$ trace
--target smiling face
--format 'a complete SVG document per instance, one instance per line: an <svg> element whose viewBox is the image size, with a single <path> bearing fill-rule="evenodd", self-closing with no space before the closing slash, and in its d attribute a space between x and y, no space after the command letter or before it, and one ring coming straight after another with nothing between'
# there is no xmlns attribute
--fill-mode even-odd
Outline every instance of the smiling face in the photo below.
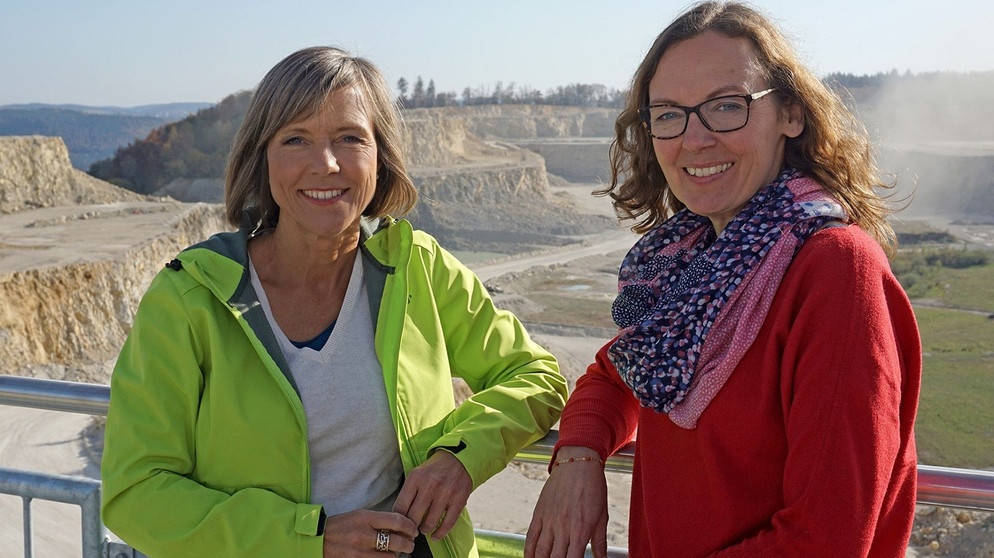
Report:
<svg viewBox="0 0 994 558"><path fill-rule="evenodd" d="M271 193L280 210L277 233L292 235L304 242L320 239L337 239L341 241L357 241L360 217L374 195L378 164L374 127L358 89L349 87L331 92L317 112L283 127L269 140L266 152Z"/></svg>
<svg viewBox="0 0 994 558"><path fill-rule="evenodd" d="M652 139L655 155L673 195L692 212L708 217L719 233L758 190L776 178L783 164L785 139L801 134L804 125L799 106L782 107L772 93L752 102L747 125L739 130L717 133L707 129L696 114L690 115L686 130L682 136L666 140ZM661 104L692 106L718 96L757 93L770 87L758 73L756 52L747 38L730 38L715 32L707 32L672 45L662 55L648 87L650 105Z"/></svg>

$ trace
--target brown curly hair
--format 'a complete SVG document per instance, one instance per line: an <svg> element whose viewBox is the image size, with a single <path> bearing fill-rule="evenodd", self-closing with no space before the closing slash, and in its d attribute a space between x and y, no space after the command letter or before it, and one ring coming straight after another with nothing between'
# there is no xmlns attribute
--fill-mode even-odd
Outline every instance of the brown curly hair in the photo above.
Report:
<svg viewBox="0 0 994 558"><path fill-rule="evenodd" d="M754 47L760 71L783 105L796 104L803 109L805 129L797 138L786 138L785 163L814 178L841 203L852 220L871 235L889 252L896 246L895 234L885 218L892 211L878 190L895 186L881 182L867 131L836 94L804 66L788 40L767 17L743 3L709 1L696 4L676 19L657 37L633 77L626 103L615 123L616 136L610 148L611 184L595 194L611 196L617 217L636 221L631 229L638 233L645 233L685 207L672 193L656 159L651 137L639 117L638 109L648 104L648 87L661 57L670 46L710 31L734 38L747 38Z"/></svg>

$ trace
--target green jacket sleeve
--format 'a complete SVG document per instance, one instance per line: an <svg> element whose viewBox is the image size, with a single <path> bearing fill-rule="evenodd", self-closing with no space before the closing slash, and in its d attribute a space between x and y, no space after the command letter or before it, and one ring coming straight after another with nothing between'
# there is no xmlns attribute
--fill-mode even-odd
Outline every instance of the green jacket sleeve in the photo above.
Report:
<svg viewBox="0 0 994 558"><path fill-rule="evenodd" d="M184 280L185 272L164 271L156 277L139 306L132 329L113 372L102 465L103 490L102 515L108 528L134 547L151 556L260 556L322 556L323 539L316 535L321 506L297 503L264 488L218 489L196 482L196 422L211 419L200 416L201 395L205 385L203 365L210 343L193 324L212 311L231 322L227 308L214 298L215 307L187 303L193 292L203 287Z"/></svg>
<svg viewBox="0 0 994 558"><path fill-rule="evenodd" d="M433 448L445 448L454 453L467 469L476 487L505 468L519 450L545 435L558 420L567 396L567 386L554 356L531 339L520 321L510 312L496 308L481 280L446 251L439 248L431 274L451 373L465 381L474 393L445 418L442 436L434 443Z"/></svg>

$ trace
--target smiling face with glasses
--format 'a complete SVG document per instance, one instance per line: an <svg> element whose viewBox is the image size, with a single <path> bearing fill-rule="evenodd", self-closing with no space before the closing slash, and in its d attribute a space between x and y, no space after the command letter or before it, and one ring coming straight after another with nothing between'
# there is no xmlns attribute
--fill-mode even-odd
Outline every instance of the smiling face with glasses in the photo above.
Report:
<svg viewBox="0 0 994 558"><path fill-rule="evenodd" d="M719 233L758 190L776 178L783 165L785 140L799 135L805 126L800 106L782 104L773 94L775 89L764 85L754 47L748 39L731 37L714 32L707 32L671 45L661 56L648 88L649 104L638 111L652 140L655 155L671 193L691 211L709 218Z"/></svg>
<svg viewBox="0 0 994 558"><path fill-rule="evenodd" d="M657 139L671 139L682 135L686 129L690 114L696 114L701 119L701 123L713 132L729 132L744 128L748 122L750 103L776 90L771 88L755 93L740 95L725 95L707 100L693 107L665 104L651 105L639 109L639 115L652 136Z"/></svg>

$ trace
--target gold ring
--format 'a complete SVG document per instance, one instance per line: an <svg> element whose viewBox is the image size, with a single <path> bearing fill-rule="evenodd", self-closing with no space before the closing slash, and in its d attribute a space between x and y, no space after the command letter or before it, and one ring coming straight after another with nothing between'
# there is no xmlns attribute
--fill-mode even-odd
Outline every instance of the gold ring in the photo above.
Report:
<svg viewBox="0 0 994 558"><path fill-rule="evenodd" d="M379 530L377 533L376 544L375 549L381 552L385 552L389 551L389 545L390 533L385 530Z"/></svg>

